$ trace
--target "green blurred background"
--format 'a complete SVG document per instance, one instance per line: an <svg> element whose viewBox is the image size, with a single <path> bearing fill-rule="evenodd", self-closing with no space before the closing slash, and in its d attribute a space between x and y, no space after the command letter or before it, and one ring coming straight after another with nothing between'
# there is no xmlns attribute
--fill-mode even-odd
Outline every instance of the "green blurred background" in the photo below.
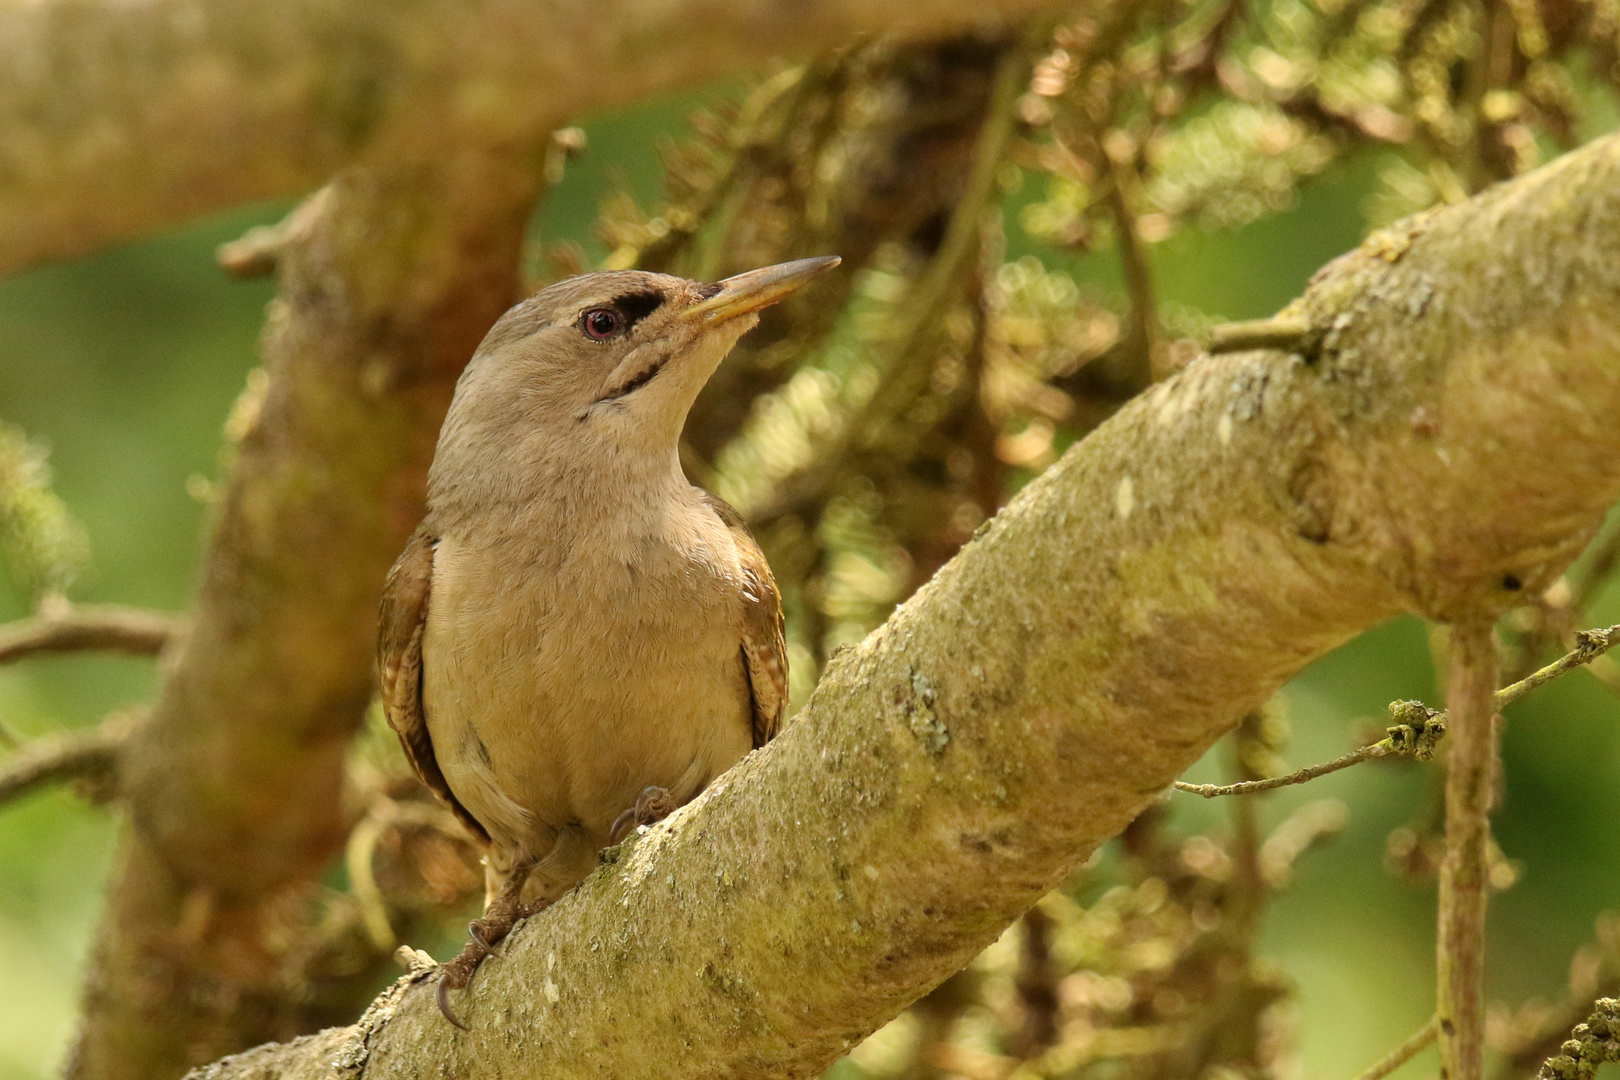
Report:
<svg viewBox="0 0 1620 1080"><path fill-rule="evenodd" d="M247 209L115 251L0 282L0 418L49 443L58 491L89 528L94 560L74 599L185 608L204 529L207 484L217 479L222 423L256 358L256 339L271 285L231 281L213 265L213 247L286 212L280 205ZM1292 889L1266 917L1263 952L1298 980L1304 1076L1350 1077L1421 1023L1432 1009L1432 885L1410 885L1383 869L1384 838L1392 828L1424 816L1432 802L1430 770L1405 762L1365 766L1277 794L1262 805L1263 823L1274 823L1307 800L1336 796L1351 807L1350 827L1332 846L1303 857ZM1506 799L1496 821L1501 847L1524 868L1520 882L1494 902L1490 927L1490 992L1509 1003L1562 993L1572 951L1591 938L1594 916L1620 902L1620 701L1578 672L1511 709L1505 740ZM78 982L102 896L114 826L113 815L58 789L0 809L0 1080L31 1080L53 1074L72 1032ZM1296 295L1314 270L1361 239L1382 162L1366 158L1338 164L1285 211L1230 233L1183 231L1152 251L1162 299L1235 320L1266 315ZM1342 754L1391 699L1435 697L1426 628L1413 619L1381 627L1307 669L1284 692L1295 735L1287 753L1294 766ZM661 181L655 142L680 130L697 94L587 123L589 145L536 218L545 241L577 240L594 259L604 254L592 234L597 199L618 182L650 199ZM0 670L0 719L25 735L95 723L112 707L146 699L154 686L151 662L99 657L38 658ZM1111 253L1068 264L1041 250L1046 260L1105 288L1117 279ZM26 615L24 601L8 580L0 580L0 619ZM1601 622L1620 621L1620 590L1611 589L1593 611ZM1175 811L1203 821L1222 810L1185 795ZM1021 237L1008 213L1011 257L1039 249ZM1396 1075L1432 1074L1432 1050ZM1211 781L1223 773L1206 760L1188 778Z"/></svg>

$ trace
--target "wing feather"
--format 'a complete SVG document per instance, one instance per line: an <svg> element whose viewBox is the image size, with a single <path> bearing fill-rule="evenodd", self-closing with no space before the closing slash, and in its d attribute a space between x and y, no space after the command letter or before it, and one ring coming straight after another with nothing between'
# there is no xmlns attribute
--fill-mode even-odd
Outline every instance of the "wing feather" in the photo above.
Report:
<svg viewBox="0 0 1620 1080"><path fill-rule="evenodd" d="M420 779L444 801L469 831L481 842L489 843L489 833L464 807L451 790L438 763L424 713L422 697L422 642L431 590L435 537L426 521L414 533L387 576L380 607L378 661L382 703L387 721L399 736L406 755Z"/></svg>
<svg viewBox="0 0 1620 1080"><path fill-rule="evenodd" d="M767 561L740 514L721 498L704 492L704 499L731 531L743 568L745 589L741 647L752 699L753 743L757 749L777 734L784 720L788 702L788 673L782 608L779 593Z"/></svg>

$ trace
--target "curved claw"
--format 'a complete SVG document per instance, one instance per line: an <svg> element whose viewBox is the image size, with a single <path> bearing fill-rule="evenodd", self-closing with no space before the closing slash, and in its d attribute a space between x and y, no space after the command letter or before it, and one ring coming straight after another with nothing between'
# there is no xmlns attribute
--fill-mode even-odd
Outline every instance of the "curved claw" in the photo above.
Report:
<svg viewBox="0 0 1620 1080"><path fill-rule="evenodd" d="M622 813L615 819L610 828L609 840L612 845L620 843L624 837L637 822L637 808L633 806Z"/></svg>
<svg viewBox="0 0 1620 1080"><path fill-rule="evenodd" d="M468 932L471 939L485 955L491 955L499 957L503 955L488 938L485 934L481 921L474 921L468 925Z"/></svg>
<svg viewBox="0 0 1620 1080"><path fill-rule="evenodd" d="M436 1000L439 1010L446 1020L456 1027L464 1031L470 1031L470 1028L458 1019L451 1006L448 995L452 988L447 972L439 978L436 991Z"/></svg>
<svg viewBox="0 0 1620 1080"><path fill-rule="evenodd" d="M616 818L610 829L610 843L617 844L634 826L654 824L670 815L676 807L672 795L667 789L656 786L648 786L642 791L635 804Z"/></svg>

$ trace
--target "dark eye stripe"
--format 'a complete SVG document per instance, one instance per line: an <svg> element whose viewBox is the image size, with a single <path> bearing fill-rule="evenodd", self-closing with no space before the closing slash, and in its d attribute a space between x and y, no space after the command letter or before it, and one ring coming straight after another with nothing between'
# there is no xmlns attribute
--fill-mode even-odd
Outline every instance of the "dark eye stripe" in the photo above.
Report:
<svg viewBox="0 0 1620 1080"><path fill-rule="evenodd" d="M624 315L626 320L626 329L633 327L637 322L659 308L664 302L664 296L659 292L650 290L629 293L616 297L613 303Z"/></svg>

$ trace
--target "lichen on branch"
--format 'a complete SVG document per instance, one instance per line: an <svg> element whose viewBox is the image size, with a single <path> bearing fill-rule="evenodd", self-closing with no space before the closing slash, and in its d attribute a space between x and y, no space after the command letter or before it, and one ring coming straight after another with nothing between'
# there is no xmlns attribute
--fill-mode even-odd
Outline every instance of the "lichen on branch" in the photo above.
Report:
<svg viewBox="0 0 1620 1080"><path fill-rule="evenodd" d="M1321 337L1310 352L1244 351L1203 358L1132 402L1035 480L967 548L863 643L835 658L805 709L783 734L662 825L617 851L580 889L517 931L504 958L483 969L462 1011L471 1033L450 1032L424 990L405 987L362 1042L369 1078L496 1071L506 1076L809 1076L967 961L1161 792L1177 774L1309 660L1403 608L1437 619L1488 619L1527 589L1545 588L1591 537L1620 489L1620 207L1620 140L1606 139L1480 197L1379 234L1320 273L1297 308ZM332 1055L356 1038L353 1028L251 1052L207 1069L208 1077L326 1075Z"/></svg>

